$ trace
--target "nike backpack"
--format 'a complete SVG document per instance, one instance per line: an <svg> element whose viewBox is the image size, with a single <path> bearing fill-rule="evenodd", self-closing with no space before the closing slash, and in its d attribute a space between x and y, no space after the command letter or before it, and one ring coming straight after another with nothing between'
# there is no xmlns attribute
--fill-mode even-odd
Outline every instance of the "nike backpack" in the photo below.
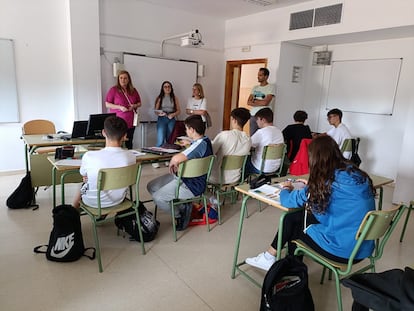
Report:
<svg viewBox="0 0 414 311"><path fill-rule="evenodd" d="M34 248L34 253L45 253L48 260L60 262L69 262L78 260L80 257L85 256L93 260L95 257L95 248L89 248L85 249L84 244L81 227L80 216L79 211L70 205L58 205L53 210L53 227L49 239L49 245L41 245ZM85 250L92 250L92 255L86 255ZM44 247L48 247L45 252L40 249Z"/></svg>

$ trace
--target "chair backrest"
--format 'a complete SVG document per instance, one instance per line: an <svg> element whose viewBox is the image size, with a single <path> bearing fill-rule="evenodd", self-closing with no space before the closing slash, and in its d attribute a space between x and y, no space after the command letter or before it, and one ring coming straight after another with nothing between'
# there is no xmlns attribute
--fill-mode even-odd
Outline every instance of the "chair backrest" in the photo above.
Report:
<svg viewBox="0 0 414 311"><path fill-rule="evenodd" d="M97 183L97 187L98 191L117 189L124 188L133 185L135 185L137 180L140 176L141 168L140 164L137 163L132 165L123 167L114 168L110 168L100 169L98 175Z"/></svg>
<svg viewBox="0 0 414 311"><path fill-rule="evenodd" d="M271 172L277 175L280 174L281 171L283 167L283 163L287 148L285 143L281 143L279 144L270 144L265 146L263 150L262 157L261 170L260 170L262 174L264 169L266 159L267 160L276 160L280 159L280 164L279 169L275 172Z"/></svg>
<svg viewBox="0 0 414 311"><path fill-rule="evenodd" d="M352 152L352 138L347 138L349 139L345 139L341 147L341 151L342 153L345 152Z"/></svg>
<svg viewBox="0 0 414 311"><path fill-rule="evenodd" d="M97 196L97 205L100 210L101 206L101 191L108 190L125 188L129 187L131 200L132 200L132 186L135 185L135 190L136 200L139 200L139 182L141 174L141 165L137 163L132 165L123 167L116 168L112 168L100 169L98 173L97 186L98 193Z"/></svg>
<svg viewBox="0 0 414 311"><path fill-rule="evenodd" d="M375 240L377 243L374 257L381 257L383 252L384 247L402 215L404 211L405 205L401 205L394 208L387 210L371 211L366 214L356 234L357 243L358 249L364 240ZM355 254L359 250L354 248Z"/></svg>
<svg viewBox="0 0 414 311"><path fill-rule="evenodd" d="M240 170L240 177L239 181L244 181L245 170L245 166L248 156L249 155L227 155L223 157L221 165L220 180L220 184L223 184L225 171L234 170Z"/></svg>
<svg viewBox="0 0 414 311"><path fill-rule="evenodd" d="M36 119L38 120L32 120L25 123L24 124L22 130L24 135L25 134L29 135L48 134L52 134L56 133L56 131L54 123L48 120Z"/></svg>
<svg viewBox="0 0 414 311"><path fill-rule="evenodd" d="M201 176L206 175L206 188L207 186L207 180L209 179L214 159L214 155L210 155L210 156L202 158L198 158L185 161L180 163L178 169L177 176L178 174L178 180L176 190L176 199L179 195L179 187L181 183L181 178L192 178Z"/></svg>

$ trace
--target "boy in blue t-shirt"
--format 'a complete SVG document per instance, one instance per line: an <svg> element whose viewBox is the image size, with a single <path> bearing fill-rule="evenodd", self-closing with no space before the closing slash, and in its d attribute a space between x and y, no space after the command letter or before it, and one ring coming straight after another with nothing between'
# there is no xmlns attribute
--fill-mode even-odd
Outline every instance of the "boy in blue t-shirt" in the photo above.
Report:
<svg viewBox="0 0 414 311"><path fill-rule="evenodd" d="M175 198L175 191L177 183L177 178L176 173L180 163L191 159L207 157L213 154L211 142L207 136L204 136L205 132L205 124L199 115L190 115L184 122L187 136L192 139L191 145L186 149L180 153L174 155L170 161L169 168L170 174L164 175L156 178L147 184L147 189L152 196L155 204L157 207L166 212L171 212L170 202ZM194 197L200 195L205 189L207 181L205 176L199 176L201 177L189 178L183 178L180 186L179 195L180 200ZM176 208L175 213L175 218L181 218L180 210Z"/></svg>

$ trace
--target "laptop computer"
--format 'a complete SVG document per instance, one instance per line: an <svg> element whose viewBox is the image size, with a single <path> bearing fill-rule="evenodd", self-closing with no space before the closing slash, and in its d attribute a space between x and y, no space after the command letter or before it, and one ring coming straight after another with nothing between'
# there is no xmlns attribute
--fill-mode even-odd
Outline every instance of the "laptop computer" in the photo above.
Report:
<svg viewBox="0 0 414 311"><path fill-rule="evenodd" d="M76 138L80 139L85 138L87 131L88 121L74 121L73 125L72 134L64 135L62 138L66 140L74 139Z"/></svg>

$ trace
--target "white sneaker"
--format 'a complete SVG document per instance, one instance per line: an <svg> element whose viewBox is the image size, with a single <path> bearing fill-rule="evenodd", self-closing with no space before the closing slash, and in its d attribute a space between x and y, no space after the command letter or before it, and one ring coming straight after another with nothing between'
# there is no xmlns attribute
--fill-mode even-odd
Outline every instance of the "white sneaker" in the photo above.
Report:
<svg viewBox="0 0 414 311"><path fill-rule="evenodd" d="M265 253L260 253L258 256L250 258L246 258L245 263L257 268L267 271L269 270L276 260L276 258L272 256L272 258L271 259L267 259L265 256Z"/></svg>
<svg viewBox="0 0 414 311"><path fill-rule="evenodd" d="M160 166L158 162L154 162L156 163L152 163L152 167L155 168L159 168Z"/></svg>

